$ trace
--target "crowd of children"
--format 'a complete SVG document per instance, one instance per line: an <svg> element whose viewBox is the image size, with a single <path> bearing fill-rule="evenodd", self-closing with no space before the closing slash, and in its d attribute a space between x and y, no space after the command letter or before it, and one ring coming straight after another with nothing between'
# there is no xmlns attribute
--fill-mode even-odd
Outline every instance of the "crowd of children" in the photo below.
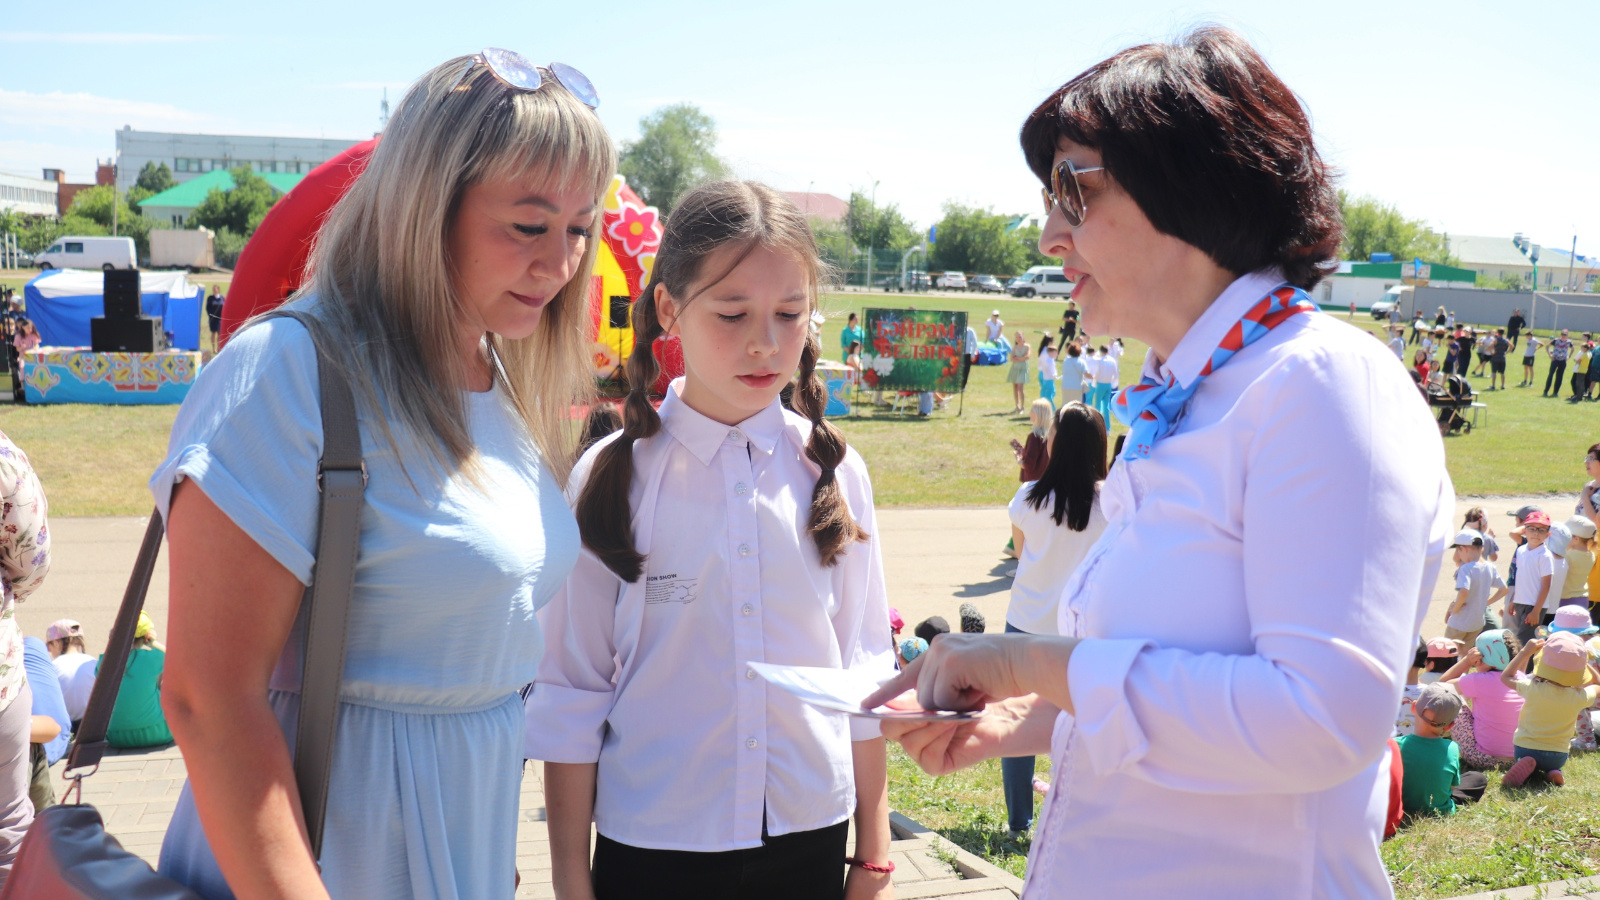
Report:
<svg viewBox="0 0 1600 900"><path fill-rule="evenodd" d="M1472 509L1453 543L1456 595L1448 609L1444 634L1420 642L1396 721L1393 757L1391 816L1452 815L1458 804L1480 799L1487 786L1486 770L1503 770L1502 786L1515 789L1537 778L1557 787L1566 784L1565 766L1572 752L1597 749L1592 716L1600 707L1600 646L1589 585L1595 574L1596 526L1582 513L1557 524L1542 510L1528 505L1509 514L1516 520L1509 578L1502 578L1494 562L1501 551L1481 509Z"/></svg>
<svg viewBox="0 0 1600 900"><path fill-rule="evenodd" d="M1040 399L1049 401L1052 412L1073 401L1080 401L1099 410L1104 418L1110 421L1110 401L1120 384L1120 364L1125 348L1120 338L1095 346L1087 333L1076 332L1059 347L1055 337L1046 331L1039 340L1037 373ZM1020 330L1009 350L1010 367L1006 380L1013 386L1014 414L1022 414L1027 408L1025 393L1032 350Z"/></svg>
<svg viewBox="0 0 1600 900"><path fill-rule="evenodd" d="M1403 323L1391 323L1387 342L1397 357L1411 366L1415 378L1422 384L1442 387L1448 375L1490 377L1488 391L1507 389L1505 374L1507 355L1517 350L1521 338L1523 376L1518 388L1536 386L1535 365L1541 348L1551 361L1543 385L1542 396L1560 398L1565 388L1570 402L1600 400L1600 359L1594 334L1584 331L1576 341L1566 328L1554 333L1548 338L1541 338L1531 331L1521 334L1503 327L1488 329L1456 323L1452 314L1441 314L1431 330L1419 311L1410 323L1411 335L1408 343ZM1406 350L1408 344L1417 348L1407 361ZM1474 355L1478 365L1471 365Z"/></svg>

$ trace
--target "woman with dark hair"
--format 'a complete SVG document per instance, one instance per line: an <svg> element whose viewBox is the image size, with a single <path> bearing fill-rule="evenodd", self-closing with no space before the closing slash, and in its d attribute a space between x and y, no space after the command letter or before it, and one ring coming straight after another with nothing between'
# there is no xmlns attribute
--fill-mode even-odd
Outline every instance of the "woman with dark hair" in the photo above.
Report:
<svg viewBox="0 0 1600 900"><path fill-rule="evenodd" d="M1098 502L1099 487L1107 472L1107 438L1105 424L1098 411L1077 401L1066 403L1054 417L1046 445L1049 459L1039 479L1022 484L1008 508L1017 560L1006 617L1005 633L1057 634L1057 607L1064 584L1107 526ZM1014 832L1026 831L1033 819L1034 754L1001 759L1009 828Z"/></svg>
<svg viewBox="0 0 1600 900"><path fill-rule="evenodd" d="M1026 896L1351 897L1391 897L1379 849L1389 785L1388 736L1417 635L1451 530L1454 499L1438 432L1409 379L1381 343L1319 311L1305 293L1330 272L1342 235L1334 183L1314 145L1307 112L1256 51L1232 31L1206 27L1173 44L1148 44L1117 53L1067 83L1027 117L1021 143L1050 209L1039 249L1062 260L1087 332L1139 339L1150 347L1140 381L1119 392L1113 410L1131 430L1099 494L1109 525L1063 588L1055 635L949 635L864 702L870 708L916 686L916 703L931 709L989 709L975 721L884 724L923 768L938 775L989 758L1052 752L1055 774L1031 848Z"/></svg>

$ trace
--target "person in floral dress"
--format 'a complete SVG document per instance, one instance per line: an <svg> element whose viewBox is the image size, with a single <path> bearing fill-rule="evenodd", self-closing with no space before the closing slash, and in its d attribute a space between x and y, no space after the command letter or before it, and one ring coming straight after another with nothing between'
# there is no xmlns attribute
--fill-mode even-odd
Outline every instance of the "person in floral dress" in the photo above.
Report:
<svg viewBox="0 0 1600 900"><path fill-rule="evenodd" d="M0 581L0 887L4 884L35 811L28 794L30 775L29 738L32 719L32 698L24 673L22 635L15 618L15 607L44 581L50 562L47 503L39 481L22 450L0 432Z"/></svg>

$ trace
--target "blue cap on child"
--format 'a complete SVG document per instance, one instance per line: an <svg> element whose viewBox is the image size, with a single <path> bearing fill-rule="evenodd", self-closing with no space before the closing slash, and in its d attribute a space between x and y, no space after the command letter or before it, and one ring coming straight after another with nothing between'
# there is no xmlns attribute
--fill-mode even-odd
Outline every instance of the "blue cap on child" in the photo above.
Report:
<svg viewBox="0 0 1600 900"><path fill-rule="evenodd" d="M905 663L909 663L928 650L928 643L920 637L912 637L901 641L899 645L900 654Z"/></svg>
<svg viewBox="0 0 1600 900"><path fill-rule="evenodd" d="M1512 658L1506 636L1507 632L1500 630L1492 630L1481 633L1476 640L1476 647L1482 656L1485 663L1493 669L1503 671L1510 662Z"/></svg>

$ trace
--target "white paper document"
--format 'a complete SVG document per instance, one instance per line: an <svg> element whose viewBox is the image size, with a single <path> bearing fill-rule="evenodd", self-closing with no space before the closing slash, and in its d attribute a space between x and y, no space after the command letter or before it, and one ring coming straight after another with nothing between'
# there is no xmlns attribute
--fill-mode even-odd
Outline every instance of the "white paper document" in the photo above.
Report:
<svg viewBox="0 0 1600 900"><path fill-rule="evenodd" d="M787 666L748 661L750 668L774 685L817 707L866 718L917 721L965 720L977 718L981 711L968 712L901 710L880 706L872 710L861 709L861 701L881 686L880 682L861 672L821 667Z"/></svg>

